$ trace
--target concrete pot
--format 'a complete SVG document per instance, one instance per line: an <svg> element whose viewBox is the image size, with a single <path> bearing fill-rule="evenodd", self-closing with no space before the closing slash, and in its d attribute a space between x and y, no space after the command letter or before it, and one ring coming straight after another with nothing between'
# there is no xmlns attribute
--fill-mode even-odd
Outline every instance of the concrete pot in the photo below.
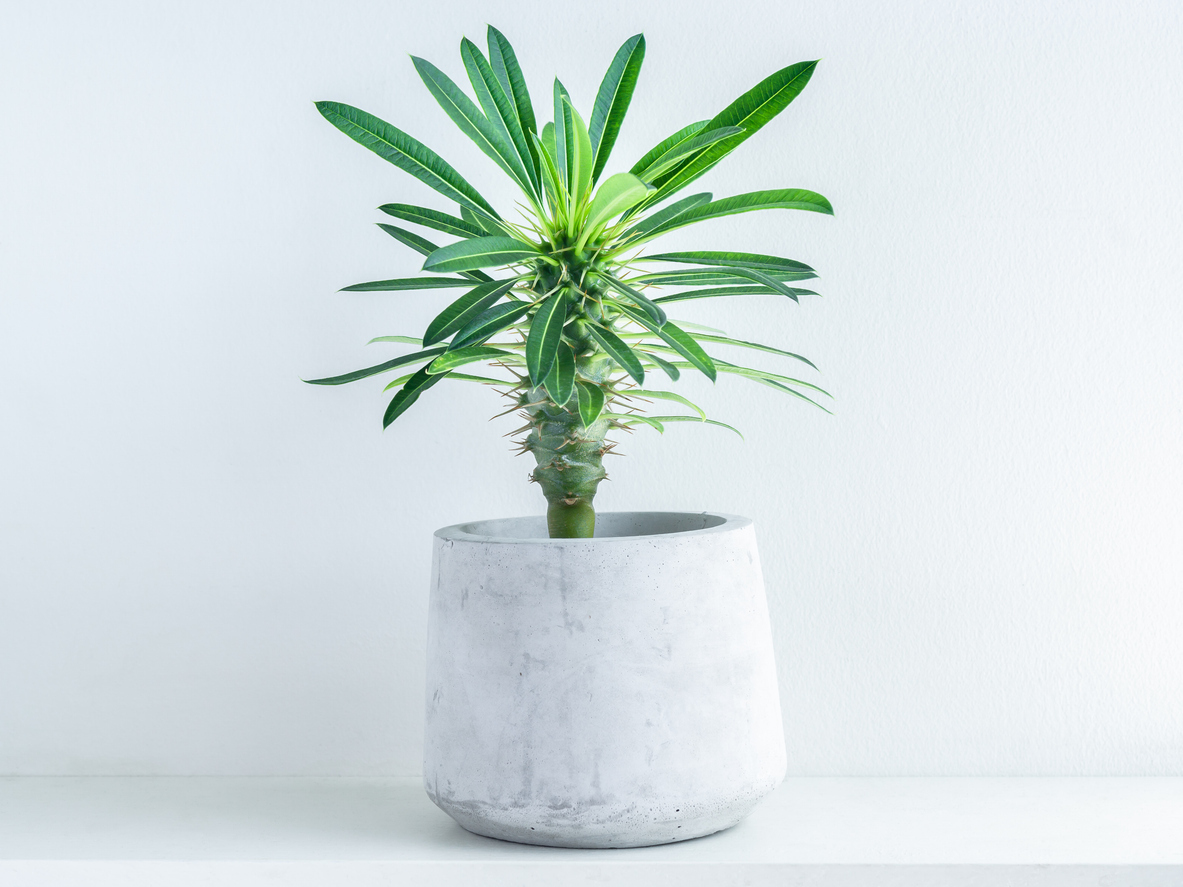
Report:
<svg viewBox="0 0 1183 887"><path fill-rule="evenodd" d="M594 848L646 846L702 836L733 826L784 778L786 761L768 614L752 521L738 516L707 513L608 513L598 515L596 539L548 539L544 518L517 518L456 525L436 531L428 635L425 785L431 799L468 831L510 841L554 846Z"/></svg>

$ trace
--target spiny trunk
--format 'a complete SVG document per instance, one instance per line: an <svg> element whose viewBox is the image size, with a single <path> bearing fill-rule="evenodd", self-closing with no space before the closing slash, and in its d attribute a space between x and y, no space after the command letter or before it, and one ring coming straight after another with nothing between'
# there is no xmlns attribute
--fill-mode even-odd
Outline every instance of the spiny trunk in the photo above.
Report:
<svg viewBox="0 0 1183 887"><path fill-rule="evenodd" d="M584 429L577 411L557 406L547 398L543 389L535 389L526 396L536 402L524 406L531 417L531 429L522 446L535 456L537 464L531 478L540 485L548 503L547 521L550 538L589 538L594 535L595 512L592 504L599 482L607 476L601 462L610 445L604 440L609 428L608 419L600 419Z"/></svg>

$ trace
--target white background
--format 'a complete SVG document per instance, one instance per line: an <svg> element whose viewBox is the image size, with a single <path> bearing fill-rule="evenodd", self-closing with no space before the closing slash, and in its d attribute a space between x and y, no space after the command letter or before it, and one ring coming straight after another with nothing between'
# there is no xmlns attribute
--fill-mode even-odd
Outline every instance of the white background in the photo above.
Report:
<svg viewBox="0 0 1183 887"><path fill-rule="evenodd" d="M819 268L824 299L693 302L677 315L807 353L836 397L833 417L732 378L680 388L747 435L684 425L627 439L596 502L601 509L724 510L756 519L773 614L791 774L1183 774L1183 259L1183 20L1179 3L976 3L384 2L6 4L0 47L0 774L417 774L420 764L424 638L431 530L461 520L539 512L544 502L500 436L515 426L488 391L452 383L436 389L382 434L383 378L329 390L298 381L382 361L393 346L362 346L373 335L419 333L448 294L336 294L349 282L416 273L417 258L373 227L384 201L446 203L326 124L312 100L348 101L389 120L434 147L501 206L512 199L499 171L458 133L418 80L407 54L424 55L460 80L459 40L493 22L514 42L540 109L557 72L586 113L616 46L643 29L649 55L609 171L619 170L680 125L709 117L767 74L798 59L824 58L804 94L701 183L719 196L767 187L810 187L830 197L838 215L764 212L711 223L669 238L670 247L734 248L788 255Z"/></svg>

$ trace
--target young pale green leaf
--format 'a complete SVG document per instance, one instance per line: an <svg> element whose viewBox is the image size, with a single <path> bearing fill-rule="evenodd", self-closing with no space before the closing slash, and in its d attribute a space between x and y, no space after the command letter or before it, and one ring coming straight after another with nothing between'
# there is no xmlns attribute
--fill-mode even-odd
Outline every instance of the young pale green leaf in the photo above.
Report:
<svg viewBox="0 0 1183 887"><path fill-rule="evenodd" d="M560 81L556 78L553 87L553 108L554 112L553 131L554 146L553 155L557 172L565 190L570 194L572 190L571 185L571 172L575 150L574 143L574 131L567 91ZM550 149L548 138L548 128L544 127L542 138L545 146Z"/></svg>
<svg viewBox="0 0 1183 887"><path fill-rule="evenodd" d="M379 207L379 210L400 219L449 234L465 238L481 236L486 232L479 226L464 220L436 210L407 204L387 204Z"/></svg>
<svg viewBox="0 0 1183 887"><path fill-rule="evenodd" d="M565 187L562 183L562 179L556 168L554 160L554 130L553 125L548 123L545 128L550 137L549 145L531 132L530 136L532 141L542 169L542 179L547 199L553 213L562 220L565 220L568 209L568 199Z"/></svg>
<svg viewBox="0 0 1183 887"><path fill-rule="evenodd" d="M448 348L452 351L483 342L512 325L525 315L531 306L529 302L512 302L507 304L490 307L476 316L456 334Z"/></svg>
<svg viewBox="0 0 1183 887"><path fill-rule="evenodd" d="M679 380L680 376L680 370L674 365L658 355L652 353L648 351L646 345L641 345L634 349L646 359L651 362L665 373L670 380L675 382Z"/></svg>
<svg viewBox="0 0 1183 887"><path fill-rule="evenodd" d="M664 427L661 421L655 417L646 416L641 414L625 413L605 413L604 416L617 421L626 426L637 423L642 423L654 428L660 433L664 434Z"/></svg>
<svg viewBox="0 0 1183 887"><path fill-rule="evenodd" d="M689 158L666 176L649 202L656 203L698 178L776 116L796 98L808 82L817 64L816 60L787 66L766 78L710 120L708 125L712 129L731 126L741 128L743 132L728 138Z"/></svg>
<svg viewBox="0 0 1183 887"><path fill-rule="evenodd" d="M636 175L640 175L650 164L676 144L701 132L711 124L709 120L699 121L681 129L660 142L644 155L629 171Z"/></svg>
<svg viewBox="0 0 1183 887"><path fill-rule="evenodd" d="M781 291L759 284L746 285L712 287L696 290L691 290L654 298L655 303L663 303L705 298L751 295L782 295ZM818 295L815 291L801 288L789 287L793 298L803 295Z"/></svg>
<svg viewBox="0 0 1183 887"><path fill-rule="evenodd" d="M765 379L775 381L785 385L791 385L806 388L832 398L825 390L816 385L797 379L757 369L735 365L722 361L718 361L720 371L753 378Z"/></svg>
<svg viewBox="0 0 1183 887"><path fill-rule="evenodd" d="M600 387L578 379L575 384L578 397L580 418L584 427L588 428L598 419L603 411L605 403L605 393Z"/></svg>
<svg viewBox="0 0 1183 887"><path fill-rule="evenodd" d="M555 360L563 329L567 316L567 298L563 292L556 292L544 301L536 310L531 321L525 352L527 369L532 382L535 386L540 385L550 372Z"/></svg>
<svg viewBox="0 0 1183 887"><path fill-rule="evenodd" d="M427 373L434 375L447 372L451 370L470 363L492 360L504 357L512 357L512 353L498 348L486 346L476 346L461 348L447 352L434 360L426 369Z"/></svg>
<svg viewBox="0 0 1183 887"><path fill-rule="evenodd" d="M572 147L573 153L568 154L568 164L569 186L573 201L578 206L589 197L592 181L592 174L594 159L589 135L584 121L568 98L564 100L569 113L565 116L566 124L572 132L568 137L568 142Z"/></svg>
<svg viewBox="0 0 1183 887"><path fill-rule="evenodd" d="M664 174L672 169L687 158L702 151L720 141L742 133L742 129L738 127L721 127L714 129L708 129L694 134L675 144L655 159L642 171L638 175L647 182L655 182Z"/></svg>
<svg viewBox="0 0 1183 887"><path fill-rule="evenodd" d="M687 406L699 414L702 419L706 419L705 412L698 406L683 396L673 392L657 390L633 389L620 393L627 397L638 397L650 399L659 399L677 402Z"/></svg>
<svg viewBox="0 0 1183 887"><path fill-rule="evenodd" d="M580 240L577 247L581 248L588 238L595 235L611 220L641 202L649 192L648 186L637 177L629 173L617 173L607 179L597 190L591 202Z"/></svg>
<svg viewBox="0 0 1183 887"><path fill-rule="evenodd" d="M726 198L703 205L683 213L650 231L648 236L655 236L697 222L750 211L770 209L791 209L833 214L833 210L828 200L820 194L802 189L780 189L753 192Z"/></svg>
<svg viewBox="0 0 1183 887"><path fill-rule="evenodd" d="M573 351L567 343L560 341L555 359L551 368L544 381L544 385L553 402L560 406L564 406L571 399L574 389L576 363Z"/></svg>
<svg viewBox="0 0 1183 887"><path fill-rule="evenodd" d="M453 333L463 328L507 293L519 280L515 278L503 281L489 281L478 286L451 304L432 320L423 336L423 345L431 345L444 340Z"/></svg>
<svg viewBox="0 0 1183 887"><path fill-rule="evenodd" d="M396 393L385 412L383 420L383 429L388 427L414 403L423 392L444 378L446 374L429 374L426 367L411 376L400 391Z"/></svg>
<svg viewBox="0 0 1183 887"><path fill-rule="evenodd" d="M524 131L519 120L514 102L500 82L489 63L476 45L464 37L462 41L461 54L466 70L479 102L487 118L503 141L512 145L520 161L521 170L527 177L528 191L537 199L541 199L538 176L535 159Z"/></svg>
<svg viewBox="0 0 1183 887"><path fill-rule="evenodd" d="M793 260L772 256L749 253L718 251L694 251L657 254L641 256L636 260L686 263L705 266L726 267L777 272L778 279L809 279L817 276L813 269L807 265Z"/></svg>
<svg viewBox="0 0 1183 887"><path fill-rule="evenodd" d="M443 353L445 349L440 346L401 356L381 364L358 370L338 376L312 380L303 380L309 384L322 385L339 385L354 381L394 369L398 367L427 361Z"/></svg>
<svg viewBox="0 0 1183 887"><path fill-rule="evenodd" d="M591 336L609 356L620 366L639 384L643 384L644 378L644 368L636 354L611 330L593 323L588 323L586 328ZM638 312L642 316L648 317Z"/></svg>
<svg viewBox="0 0 1183 887"><path fill-rule="evenodd" d="M356 284L341 288L341 292L373 292L419 290L439 288L448 288L472 286L472 279L443 277L425 277L423 278L409 278L374 281Z"/></svg>
<svg viewBox="0 0 1183 887"><path fill-rule="evenodd" d="M637 34L625 42L620 48L613 59L598 90L589 124L589 139L594 158L592 181L598 180L614 145L636 86L645 51L645 41L643 35Z"/></svg>
<svg viewBox="0 0 1183 887"><path fill-rule="evenodd" d="M691 335L668 320L662 325L658 326L644 313L622 305L621 310L629 317L664 340L672 348L684 357L712 381L716 381L716 368L714 362Z"/></svg>
<svg viewBox="0 0 1183 887"><path fill-rule="evenodd" d="M529 194L531 186L531 180L508 137L504 137L475 104L450 78L431 63L421 58L412 57L413 62L424 83L450 118L484 153L492 159Z"/></svg>
<svg viewBox="0 0 1183 887"><path fill-rule="evenodd" d="M793 396L803 400L829 414L832 415L831 411L816 401L802 393L780 382L768 378L757 376L746 376L752 381L772 388L779 391Z"/></svg>
<svg viewBox="0 0 1183 887"><path fill-rule="evenodd" d="M415 233L389 224L378 223L379 227L389 235L425 256L430 254L440 247ZM481 271L463 271L462 275L476 281L490 281L490 276Z"/></svg>
<svg viewBox="0 0 1183 887"><path fill-rule="evenodd" d="M490 63L506 94L513 99L518 118L524 132L537 132L535 118L525 79L513 49L509 42L500 31L490 25L487 32Z"/></svg>
<svg viewBox="0 0 1183 887"><path fill-rule="evenodd" d="M620 294L631 300L638 307L647 313L653 322L659 327L666 322L666 314L661 308L636 289L610 274L604 273L603 278L606 284Z"/></svg>
<svg viewBox="0 0 1183 887"><path fill-rule="evenodd" d="M735 433L743 439L743 435L734 427L725 423L716 420L704 418L696 418L692 416L657 416L646 418L663 423L670 422L690 422L713 425L727 429Z"/></svg>
<svg viewBox="0 0 1183 887"><path fill-rule="evenodd" d="M462 241L440 248L428 256L423 266L424 270L439 272L451 272L514 264L537 258L541 255L537 248L518 239L502 235L492 235Z"/></svg>
<svg viewBox="0 0 1183 887"><path fill-rule="evenodd" d="M382 336L373 338L366 343L368 345L378 343L388 343L409 344L421 346L423 343L421 338L406 336L396 336Z"/></svg>
<svg viewBox="0 0 1183 887"><path fill-rule="evenodd" d="M458 173L434 152L397 128L361 110L342 103L322 101L316 103L317 110L331 123L351 138L389 162L409 173L450 199L477 212L497 216L490 204Z"/></svg>

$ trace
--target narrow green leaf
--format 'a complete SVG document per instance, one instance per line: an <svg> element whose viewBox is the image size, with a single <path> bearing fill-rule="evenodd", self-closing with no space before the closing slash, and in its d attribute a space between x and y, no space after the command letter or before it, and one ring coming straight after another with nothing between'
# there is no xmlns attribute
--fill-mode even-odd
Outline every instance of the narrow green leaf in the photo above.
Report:
<svg viewBox="0 0 1183 887"><path fill-rule="evenodd" d="M433 376L433 378L446 378L450 380L476 382L485 385L513 386L511 382L507 380L466 374L455 372L450 372L441 376ZM414 374L409 374L398 378L387 384L384 390L390 390L404 384L412 378Z"/></svg>
<svg viewBox="0 0 1183 887"><path fill-rule="evenodd" d="M743 132L717 143L701 153L693 156L666 176L649 202L656 203L698 178L776 116L796 98L808 82L817 64L816 60L787 66L766 78L710 120L708 126L713 129L729 126L740 127Z"/></svg>
<svg viewBox="0 0 1183 887"><path fill-rule="evenodd" d="M530 302L514 302L490 307L476 316L464 327L459 330L448 347L450 351L481 343L512 325L525 315L531 306Z"/></svg>
<svg viewBox="0 0 1183 887"><path fill-rule="evenodd" d="M568 211L568 202L567 193L554 162L554 140L553 125L548 123L547 127L550 137L550 144L546 144L536 136L531 133L531 138L536 150L542 169L542 179L547 199L553 213L563 221Z"/></svg>
<svg viewBox="0 0 1183 887"><path fill-rule="evenodd" d="M572 133L568 136L568 142L573 148L573 153L568 154L569 173L569 187L574 205L580 205L589 197L592 181L592 172L594 159L589 136L585 122L567 98L566 103L569 113L565 118L566 124Z"/></svg>
<svg viewBox="0 0 1183 887"><path fill-rule="evenodd" d="M378 343L389 343L410 344L418 346L424 345L421 338L406 336L381 336L368 340L367 345Z"/></svg>
<svg viewBox="0 0 1183 887"><path fill-rule="evenodd" d="M574 155L574 134L567 91L560 81L556 77L553 87L553 108L554 112L553 131L554 145L553 154L559 178L568 194L572 193L570 172ZM543 129L543 143L549 150L550 146L547 137L547 127Z"/></svg>
<svg viewBox="0 0 1183 887"><path fill-rule="evenodd" d="M695 337L700 341L731 345L775 354L801 361L817 371L816 365L801 355L758 343L735 339L725 336L719 336L704 334L700 334Z"/></svg>
<svg viewBox="0 0 1183 887"><path fill-rule="evenodd" d="M721 141L742 133L742 128L732 126L705 130L691 135L672 146L656 158L642 171L637 174L647 182L656 182L664 174L691 156L703 152L707 148Z"/></svg>
<svg viewBox="0 0 1183 887"><path fill-rule="evenodd" d="M626 425L637 423L645 424L654 428L660 433L664 434L664 427L662 423L659 419L641 414L623 413L605 413L604 417L616 420Z"/></svg>
<svg viewBox="0 0 1183 887"><path fill-rule="evenodd" d="M447 372L460 366L475 362L492 360L502 357L511 357L512 353L498 348L485 346L461 348L447 352L434 360L426 369L427 373L434 375Z"/></svg>
<svg viewBox="0 0 1183 887"><path fill-rule="evenodd" d="M619 365L639 384L643 384L644 378L644 369L639 359L625 343L611 330L593 323L588 323L586 327L589 333L606 353ZM647 316L638 312L642 316Z"/></svg>
<svg viewBox="0 0 1183 887"><path fill-rule="evenodd" d="M490 281L476 287L441 311L429 324L423 338L423 345L431 345L444 340L453 333L461 329L505 295L519 280L515 278L503 281Z"/></svg>
<svg viewBox="0 0 1183 887"><path fill-rule="evenodd" d="M653 230L661 227L691 209L710 202L712 195L708 192L704 192L681 199L660 211L642 219L621 235L621 241L627 246L643 237Z"/></svg>
<svg viewBox="0 0 1183 887"><path fill-rule="evenodd" d="M706 266L731 267L761 271L767 270L777 272L780 279L809 279L817 276L813 269L807 265L790 259L751 253L716 251L691 251L638 256L638 260L696 264Z"/></svg>
<svg viewBox="0 0 1183 887"><path fill-rule="evenodd" d="M438 155L399 129L361 110L342 103L321 101L316 103L317 110L331 123L360 144L422 181L446 197L479 212L498 217L492 207L472 186Z"/></svg>
<svg viewBox="0 0 1183 887"><path fill-rule="evenodd" d="M354 381L387 371L395 368L429 360L444 352L444 347L427 349L398 357L384 363L337 376L311 380L303 380L309 384L322 385L339 385Z"/></svg>
<svg viewBox="0 0 1183 887"><path fill-rule="evenodd" d="M783 295L779 291L763 285L753 284L747 285L714 287L682 292L654 298L655 303L662 303L704 298L751 295ZM799 288L789 288L794 298L803 295L818 295L815 291Z"/></svg>
<svg viewBox="0 0 1183 887"><path fill-rule="evenodd" d="M563 292L556 292L544 301L536 310L532 319L525 350L527 370L534 386L540 385L550 372L555 360L563 329L567 316L567 298Z"/></svg>
<svg viewBox="0 0 1183 887"><path fill-rule="evenodd" d="M818 386L799 379L789 377L753 368L745 367L722 361L718 361L720 371L748 377L772 380L782 384L803 387L832 398L830 394Z"/></svg>
<svg viewBox="0 0 1183 887"><path fill-rule="evenodd" d="M440 105L457 126L488 156L492 159L529 194L531 186L531 180L508 138L504 138L476 105L450 78L431 63L419 57L411 58L424 83Z"/></svg>
<svg viewBox="0 0 1183 887"><path fill-rule="evenodd" d="M716 420L705 418L696 418L692 416L658 416L647 418L664 423L669 422L688 422L713 425L727 429L735 433L743 439L743 435L737 429L730 425Z"/></svg>
<svg viewBox="0 0 1183 887"><path fill-rule="evenodd" d="M622 311L629 317L660 337L671 347L714 382L716 378L716 367L712 360L691 335L668 320L662 325L658 326L646 314L626 306L620 306Z"/></svg>
<svg viewBox="0 0 1183 887"><path fill-rule="evenodd" d="M692 124L676 132L659 143L647 152L629 171L638 176L658 157L662 155L676 144L701 132L708 127L711 121L703 120Z"/></svg>
<svg viewBox="0 0 1183 887"><path fill-rule="evenodd" d="M446 374L428 374L426 367L414 374L396 394L388 406L383 419L383 429L388 427L414 403L423 392L444 378Z"/></svg>
<svg viewBox="0 0 1183 887"><path fill-rule="evenodd" d="M421 254L426 256L439 249L437 245L415 233L399 227L378 222L379 227L388 234ZM477 281L490 281L490 276L481 271L466 271L460 272L464 276Z"/></svg>
<svg viewBox="0 0 1183 887"><path fill-rule="evenodd" d="M658 355L651 353L646 350L646 346L642 345L635 350L659 368L669 377L671 381L678 381L680 377L680 370L674 365Z"/></svg>
<svg viewBox="0 0 1183 887"><path fill-rule="evenodd" d="M400 219L449 234L465 238L484 235L485 231L480 227L464 220L436 210L407 204L384 204L379 210Z"/></svg>
<svg viewBox="0 0 1183 887"><path fill-rule="evenodd" d="M342 288L341 292L370 292L420 290L439 288L448 288L472 286L472 279L443 277L424 277L422 278L409 278L374 281L355 284Z"/></svg>
<svg viewBox="0 0 1183 887"><path fill-rule="evenodd" d="M741 276L746 277L782 295L789 297L795 302L799 301L795 289L786 286L778 280L763 272L754 268L746 267L737 269L737 273Z"/></svg>
<svg viewBox="0 0 1183 887"><path fill-rule="evenodd" d="M499 81L489 63L476 45L464 37L462 41L461 54L466 70L480 104L487 118L503 140L511 144L520 162L521 170L527 176L528 192L541 199L538 176L535 159L518 117L516 107L506 90Z"/></svg>
<svg viewBox="0 0 1183 887"><path fill-rule="evenodd" d="M589 427L601 416L605 403L605 396L603 388L578 379L575 384L578 396L580 418L585 428Z"/></svg>
<svg viewBox="0 0 1183 887"><path fill-rule="evenodd" d="M700 407L681 395L669 391L637 389L632 389L620 393L626 397L638 397L650 399L659 399L673 401L680 403L687 406L699 414L702 419L706 419L705 413Z"/></svg>
<svg viewBox="0 0 1183 887"><path fill-rule="evenodd" d="M583 232L577 247L581 249L586 240L600 231L609 221L641 202L650 191L645 183L631 173L617 173L607 179L597 190L588 209L587 219L584 223Z"/></svg>
<svg viewBox="0 0 1183 887"><path fill-rule="evenodd" d="M604 273L602 277L609 287L634 302L637 306L647 313L654 323L659 327L666 322L666 315L664 311L641 292L610 274Z"/></svg>
<svg viewBox="0 0 1183 887"><path fill-rule="evenodd" d="M589 137L594 159L592 182L598 180L614 145L636 86L645 51L645 40L641 33L630 38L620 47L612 61L598 90L589 124Z"/></svg>
<svg viewBox="0 0 1183 887"><path fill-rule="evenodd" d="M769 209L791 209L833 214L833 210L828 200L820 194L802 189L780 189L752 192L718 200L690 210L651 230L649 236L655 236L697 222L745 212Z"/></svg>
<svg viewBox="0 0 1183 887"><path fill-rule="evenodd" d="M504 227L495 220L490 217L476 213L461 205L460 210L462 220L474 227L487 234L497 236L506 236Z"/></svg>
<svg viewBox="0 0 1183 887"><path fill-rule="evenodd" d="M544 381L544 385L553 402L562 407L570 400L574 390L576 364L574 354L570 346L565 342L560 341L555 359L551 368Z"/></svg>
<svg viewBox="0 0 1183 887"><path fill-rule="evenodd" d="M490 25L487 33L490 63L506 94L512 97L521 127L526 132L537 132L535 118L525 79L513 49L508 40L497 29Z"/></svg>
<svg viewBox="0 0 1183 887"><path fill-rule="evenodd" d="M437 272L451 272L521 263L526 260L539 258L540 254L536 247L514 238L502 235L492 235L462 241L440 248L428 256L423 269Z"/></svg>

